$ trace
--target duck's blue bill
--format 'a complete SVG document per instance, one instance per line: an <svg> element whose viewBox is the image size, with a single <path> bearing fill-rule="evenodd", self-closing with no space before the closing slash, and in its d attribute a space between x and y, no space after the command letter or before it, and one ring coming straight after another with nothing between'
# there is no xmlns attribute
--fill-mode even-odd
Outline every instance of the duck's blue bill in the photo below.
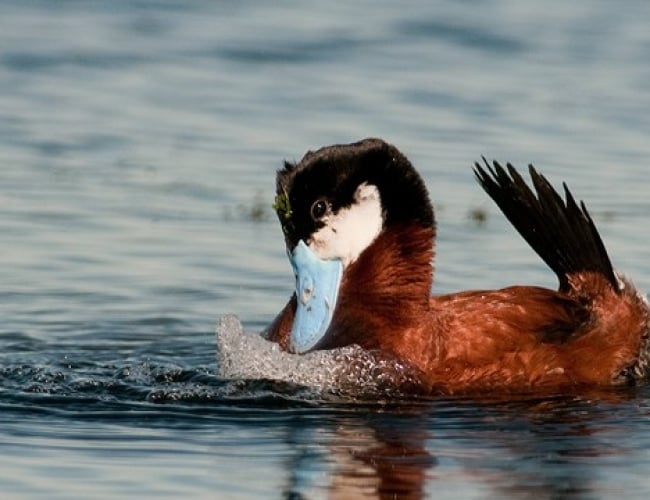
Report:
<svg viewBox="0 0 650 500"><path fill-rule="evenodd" d="M291 350L296 353L303 353L309 351L323 338L330 324L336 303L342 274L342 262L338 260L324 260L317 257L307 245L301 240L289 256L296 278L296 285L297 307L291 333Z"/></svg>

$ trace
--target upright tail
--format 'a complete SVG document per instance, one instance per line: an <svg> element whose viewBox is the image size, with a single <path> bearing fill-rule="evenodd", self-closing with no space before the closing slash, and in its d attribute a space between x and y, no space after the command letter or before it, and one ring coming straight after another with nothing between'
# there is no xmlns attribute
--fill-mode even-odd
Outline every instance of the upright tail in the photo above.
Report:
<svg viewBox="0 0 650 500"><path fill-rule="evenodd" d="M538 173L533 166L529 164L529 170L535 192L530 188L514 167L510 163L504 168L494 160L492 167L483 157L484 167L475 162L474 172L478 181L529 245L557 275L560 283L560 290L570 290L569 276L582 272L593 272L601 274L611 285L614 290L619 290L619 285L608 255L600 236L583 202L578 205L567 187L564 183L565 202L545 177Z"/></svg>

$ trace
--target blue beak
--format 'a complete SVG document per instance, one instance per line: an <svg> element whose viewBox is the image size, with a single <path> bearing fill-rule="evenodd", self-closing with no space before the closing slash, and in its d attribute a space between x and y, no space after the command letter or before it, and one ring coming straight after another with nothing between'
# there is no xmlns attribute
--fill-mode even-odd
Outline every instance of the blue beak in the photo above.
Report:
<svg viewBox="0 0 650 500"><path fill-rule="evenodd" d="M314 347L324 336L330 324L336 304L342 273L343 266L341 260L323 260L316 256L308 246L301 240L289 256L290 261L296 277L296 285L297 307L291 332L290 348L294 353L305 353Z"/></svg>

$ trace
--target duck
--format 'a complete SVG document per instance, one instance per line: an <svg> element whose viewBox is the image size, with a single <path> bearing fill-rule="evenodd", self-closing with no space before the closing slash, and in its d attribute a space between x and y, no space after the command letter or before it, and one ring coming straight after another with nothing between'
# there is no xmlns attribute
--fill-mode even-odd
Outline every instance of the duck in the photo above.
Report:
<svg viewBox="0 0 650 500"><path fill-rule="evenodd" d="M296 355L354 345L404 366L417 375L418 392L452 394L501 391L560 390L564 388L626 386L642 384L650 377L650 310L647 299L626 277L615 271L594 222L583 202L577 202L565 183L563 198L545 177L529 165L532 188L514 166L484 159L473 166L474 177L519 233L559 279L558 289L518 284L495 290L480 289L433 295L434 247L437 229L434 211L425 183L406 156L394 146L375 137L348 144L336 144L307 152L299 162L287 162L277 171L274 207L281 226L287 253L295 278L295 289L287 303L262 334L285 351Z"/></svg>

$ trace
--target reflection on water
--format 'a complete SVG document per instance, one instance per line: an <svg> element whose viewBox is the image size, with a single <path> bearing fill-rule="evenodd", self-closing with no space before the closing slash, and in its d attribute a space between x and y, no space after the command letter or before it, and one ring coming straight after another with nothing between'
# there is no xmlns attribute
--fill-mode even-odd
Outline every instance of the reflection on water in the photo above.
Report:
<svg viewBox="0 0 650 500"><path fill-rule="evenodd" d="M143 491L151 494L204 496L208 492L228 492L231 498L260 498L273 491L289 498L417 498L446 497L579 498L608 495L619 489L642 495L650 486L644 472L650 465L650 440L645 430L648 419L648 388L556 395L528 395L476 398L363 400L318 393L312 388L268 380L220 379L214 372L209 345L201 335L183 337L180 325L166 325L179 339L163 342L154 338L138 343L118 338L110 345L102 345L83 337L67 345L29 344L35 350L28 356L24 339L15 338L14 353L5 355L0 377L2 386L0 459L3 493L62 491L93 492L99 483L106 492L131 496ZM155 321L146 327L161 328Z"/></svg>
<svg viewBox="0 0 650 500"><path fill-rule="evenodd" d="M358 408L353 416L339 418L331 425L302 422L286 435L295 453L285 464L291 471L285 491L289 497L325 492L332 498L421 498L439 495L523 498L580 498L603 494L626 486L620 482L608 485L602 471L608 464L617 463L624 466L627 459L638 454L647 455L642 448L633 449L619 443L629 423L612 417L623 406L635 400L637 394L614 392L591 394L592 398L571 396L473 401L464 400L429 403L396 403L381 407L368 407L365 413ZM648 411L636 414L635 419L647 418ZM322 469L328 469L328 476L323 480Z"/></svg>

